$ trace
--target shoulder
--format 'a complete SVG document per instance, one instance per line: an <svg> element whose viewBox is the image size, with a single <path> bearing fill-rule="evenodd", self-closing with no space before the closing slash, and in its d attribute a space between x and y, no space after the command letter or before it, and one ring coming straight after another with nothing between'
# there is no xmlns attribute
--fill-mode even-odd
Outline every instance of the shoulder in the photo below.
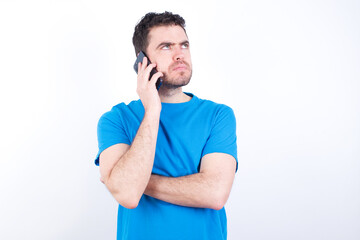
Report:
<svg viewBox="0 0 360 240"><path fill-rule="evenodd" d="M103 114L102 115L99 120L99 124L102 122L117 122L123 118L129 112L139 112L143 111L143 106L140 100L134 100L127 104L123 102L116 105L112 107L110 111L108 111Z"/></svg>
<svg viewBox="0 0 360 240"><path fill-rule="evenodd" d="M203 110L211 112L216 115L214 116L223 115L230 115L234 116L234 112L232 108L231 107L227 105L222 103L218 103L210 100L204 99L195 96L193 96L197 98L199 103L199 107L205 109Z"/></svg>

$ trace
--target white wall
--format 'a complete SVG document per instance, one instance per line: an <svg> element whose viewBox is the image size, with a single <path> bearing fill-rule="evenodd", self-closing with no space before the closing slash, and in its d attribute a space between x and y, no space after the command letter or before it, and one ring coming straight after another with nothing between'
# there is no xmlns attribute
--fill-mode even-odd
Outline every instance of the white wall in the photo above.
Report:
<svg viewBox="0 0 360 240"><path fill-rule="evenodd" d="M132 68L134 53L131 38L135 24L147 12L169 10L182 15L187 21L187 30L191 43L194 72L191 84L184 89L204 98L227 104L233 108L237 117L239 168L230 199L227 204L229 240L294 239L344 239L351 240L360 239L360 108L360 32L359 1L284 1L174 1L45 1L8 1L0 1L0 102L1 106L0 229L0 239L115 239L117 206L99 179L98 168L92 163L97 151L96 127L99 116L119 102L137 98L135 91L136 76Z"/></svg>

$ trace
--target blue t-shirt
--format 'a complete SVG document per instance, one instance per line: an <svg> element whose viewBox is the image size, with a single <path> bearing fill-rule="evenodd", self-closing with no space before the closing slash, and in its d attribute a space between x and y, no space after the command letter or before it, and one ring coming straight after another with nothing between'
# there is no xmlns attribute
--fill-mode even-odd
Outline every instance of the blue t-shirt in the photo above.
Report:
<svg viewBox="0 0 360 240"><path fill-rule="evenodd" d="M162 103L162 107L154 163L152 173L164 176L177 177L198 173L200 168L201 158L208 153L220 152L232 155L237 163L236 129L236 122L234 114L230 107L207 100L200 99L189 93L185 93L193 98L189 101L182 103ZM119 204L117 230L118 228L117 239L138 240L163 240L179 239L194 240L227 239L227 223L225 209L217 210L202 208L183 207L162 201L143 194L136 209L126 209ZM120 143L131 144L143 119L144 109L141 100L133 101L127 105L122 103L115 106L101 117L98 124L98 134L99 152L94 163L99 164L99 156L101 152L112 145Z"/></svg>

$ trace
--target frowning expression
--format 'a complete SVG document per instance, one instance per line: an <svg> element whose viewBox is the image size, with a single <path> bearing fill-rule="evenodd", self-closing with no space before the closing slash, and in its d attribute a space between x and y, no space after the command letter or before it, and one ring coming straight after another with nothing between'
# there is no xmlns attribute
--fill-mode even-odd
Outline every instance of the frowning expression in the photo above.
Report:
<svg viewBox="0 0 360 240"><path fill-rule="evenodd" d="M148 38L149 43L146 52L152 62L157 64L157 71L164 73L163 82L163 86L169 88L174 88L184 86L189 83L192 73L192 66L188 38L182 26L172 25L170 26L160 26L152 28L149 33Z"/></svg>

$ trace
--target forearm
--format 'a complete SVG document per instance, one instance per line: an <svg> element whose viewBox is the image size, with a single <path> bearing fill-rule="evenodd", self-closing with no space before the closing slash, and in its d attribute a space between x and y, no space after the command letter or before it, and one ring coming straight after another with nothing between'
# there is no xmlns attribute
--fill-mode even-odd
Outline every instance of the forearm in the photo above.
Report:
<svg viewBox="0 0 360 240"><path fill-rule="evenodd" d="M112 193L119 203L129 204L129 208L137 207L136 206L144 191L148 183L151 173L154 159L159 123L159 117L160 113L155 113L149 114L145 113L143 120L131 145L128 151L119 159L114 167L111 171L106 183L105 183L110 191Z"/></svg>
<svg viewBox="0 0 360 240"><path fill-rule="evenodd" d="M205 208L210 208L218 210L223 207L228 197L228 193L224 191L228 186L223 186L220 176L205 174L207 173L199 173L175 178L156 175L152 175L145 191L144 194L173 204L190 207Z"/></svg>

